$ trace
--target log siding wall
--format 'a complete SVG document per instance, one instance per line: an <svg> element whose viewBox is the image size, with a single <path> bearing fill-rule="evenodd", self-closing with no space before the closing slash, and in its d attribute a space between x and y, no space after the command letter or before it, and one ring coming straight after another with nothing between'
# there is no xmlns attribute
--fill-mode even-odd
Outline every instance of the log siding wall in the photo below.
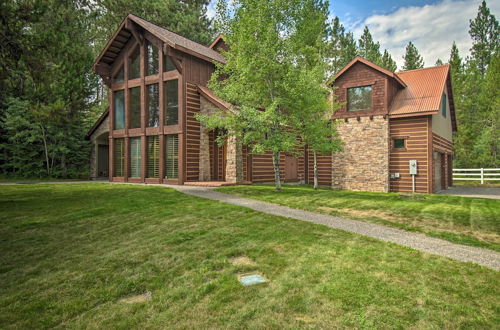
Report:
<svg viewBox="0 0 500 330"><path fill-rule="evenodd" d="M390 158L389 165L391 174L400 173L400 178L394 179L390 179L390 191L397 192L412 192L412 179L409 173L409 160L417 160L416 191L420 193L430 193L432 189L432 163L432 155L430 155L430 150L432 143L432 138L429 134L432 130L430 116L423 116L419 117L415 117L396 119L390 119L389 123L390 131ZM405 138L406 148L402 149L397 149L393 148L393 140L396 138Z"/></svg>

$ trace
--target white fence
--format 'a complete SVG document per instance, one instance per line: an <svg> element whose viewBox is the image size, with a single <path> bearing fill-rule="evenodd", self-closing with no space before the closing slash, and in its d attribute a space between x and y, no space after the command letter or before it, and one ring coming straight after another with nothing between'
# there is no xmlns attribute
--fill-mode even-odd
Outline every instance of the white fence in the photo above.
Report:
<svg viewBox="0 0 500 330"><path fill-rule="evenodd" d="M500 181L500 168L481 168L477 169L453 169L453 180L472 181L481 181L481 184L484 184L484 181Z"/></svg>

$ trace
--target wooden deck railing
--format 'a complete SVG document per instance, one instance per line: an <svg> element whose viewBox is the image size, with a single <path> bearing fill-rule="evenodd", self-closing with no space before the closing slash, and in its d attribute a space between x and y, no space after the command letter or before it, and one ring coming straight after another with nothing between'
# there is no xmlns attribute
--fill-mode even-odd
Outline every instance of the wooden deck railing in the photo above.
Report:
<svg viewBox="0 0 500 330"><path fill-rule="evenodd" d="M500 168L479 168L475 169L453 169L453 180L460 181L480 181L482 185L486 181L500 181Z"/></svg>

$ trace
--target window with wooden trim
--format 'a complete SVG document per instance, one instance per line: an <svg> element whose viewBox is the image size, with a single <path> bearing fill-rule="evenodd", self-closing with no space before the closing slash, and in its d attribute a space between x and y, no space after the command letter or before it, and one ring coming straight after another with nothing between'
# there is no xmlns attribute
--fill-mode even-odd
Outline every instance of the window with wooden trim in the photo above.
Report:
<svg viewBox="0 0 500 330"><path fill-rule="evenodd" d="M160 158L159 156L160 152L159 147L159 136L148 136L147 139L147 178L159 178L159 162Z"/></svg>
<svg viewBox="0 0 500 330"><path fill-rule="evenodd" d="M113 77L113 82L115 83L119 83L124 82L124 67L122 64L120 68L117 72Z"/></svg>
<svg viewBox="0 0 500 330"><path fill-rule="evenodd" d="M132 79L139 78L140 76L140 48L136 47L132 53L129 58L129 64L128 79Z"/></svg>
<svg viewBox="0 0 500 330"><path fill-rule="evenodd" d="M441 103L441 112L442 116L446 118L447 114L447 97L445 93L442 94Z"/></svg>
<svg viewBox="0 0 500 330"><path fill-rule="evenodd" d="M350 111L371 110L372 106L372 86L363 86L361 87L355 87L347 89L347 110Z"/></svg>
<svg viewBox="0 0 500 330"><path fill-rule="evenodd" d="M113 176L116 177L123 177L125 172L125 146L124 139L122 138L117 138L113 139L113 141L114 145L113 146Z"/></svg>
<svg viewBox="0 0 500 330"><path fill-rule="evenodd" d="M141 150L142 152L141 143L141 138L139 137L130 138L130 177L134 177L137 178L141 177L142 157L142 155Z"/></svg>
<svg viewBox="0 0 500 330"><path fill-rule="evenodd" d="M128 109L130 113L129 120L130 120L129 127L130 128L140 128L141 126L141 96L140 87L129 88L129 104Z"/></svg>
<svg viewBox="0 0 500 330"><path fill-rule="evenodd" d="M178 178L178 135L176 134L165 135L165 179L171 179Z"/></svg>
<svg viewBox="0 0 500 330"><path fill-rule="evenodd" d="M396 149L402 149L406 148L406 140L403 138L395 138L397 139L393 139L393 148Z"/></svg>
<svg viewBox="0 0 500 330"><path fill-rule="evenodd" d="M164 108L165 118L164 125L178 125L178 79L174 80L164 81Z"/></svg>
<svg viewBox="0 0 500 330"><path fill-rule="evenodd" d="M147 102L146 107L148 116L147 123L147 127L158 127L160 118L159 113L159 84L151 84L146 86L147 94Z"/></svg>
<svg viewBox="0 0 500 330"><path fill-rule="evenodd" d="M164 64L163 71L166 72L176 70L176 68L172 61L171 57L167 55L165 55L163 56L164 60Z"/></svg>
<svg viewBox="0 0 500 330"><path fill-rule="evenodd" d="M118 90L113 93L114 99L114 129L116 130L125 128L125 101L124 90Z"/></svg>
<svg viewBox="0 0 500 330"><path fill-rule="evenodd" d="M146 47L146 65L147 75L151 75L158 74L159 72L159 53L158 49L155 45L150 42L147 42Z"/></svg>

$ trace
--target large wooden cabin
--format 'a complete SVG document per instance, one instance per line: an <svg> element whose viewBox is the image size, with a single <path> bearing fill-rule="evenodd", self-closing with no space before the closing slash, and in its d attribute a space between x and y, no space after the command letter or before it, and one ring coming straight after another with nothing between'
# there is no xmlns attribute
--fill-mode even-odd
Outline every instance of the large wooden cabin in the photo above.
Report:
<svg viewBox="0 0 500 330"><path fill-rule="evenodd" d="M240 183L245 182L272 182L274 178L271 153L251 154L233 138L229 138L221 147L215 142L218 132L205 130L195 118L196 113L210 114L219 109L227 109L231 106L207 88L207 83L215 69L214 63L226 63L220 49L227 50L223 37L219 36L208 46L202 45L133 15L128 15L96 60L93 68L109 88L109 108L90 130L87 137L92 141L91 172L93 177L107 177L110 181L181 184L206 184L210 182ZM319 156L319 178L321 184L339 189L375 191L411 191L412 185L408 170L408 160L417 160L416 191L431 193L451 185L451 166L453 150L451 132L456 129L449 66L395 73L389 72L358 56L337 74L331 85L336 86L335 93L345 104L333 117L339 121L338 130L344 144L344 151L331 155ZM312 156L306 148L297 155L281 154L281 177L287 182L312 182Z"/></svg>

